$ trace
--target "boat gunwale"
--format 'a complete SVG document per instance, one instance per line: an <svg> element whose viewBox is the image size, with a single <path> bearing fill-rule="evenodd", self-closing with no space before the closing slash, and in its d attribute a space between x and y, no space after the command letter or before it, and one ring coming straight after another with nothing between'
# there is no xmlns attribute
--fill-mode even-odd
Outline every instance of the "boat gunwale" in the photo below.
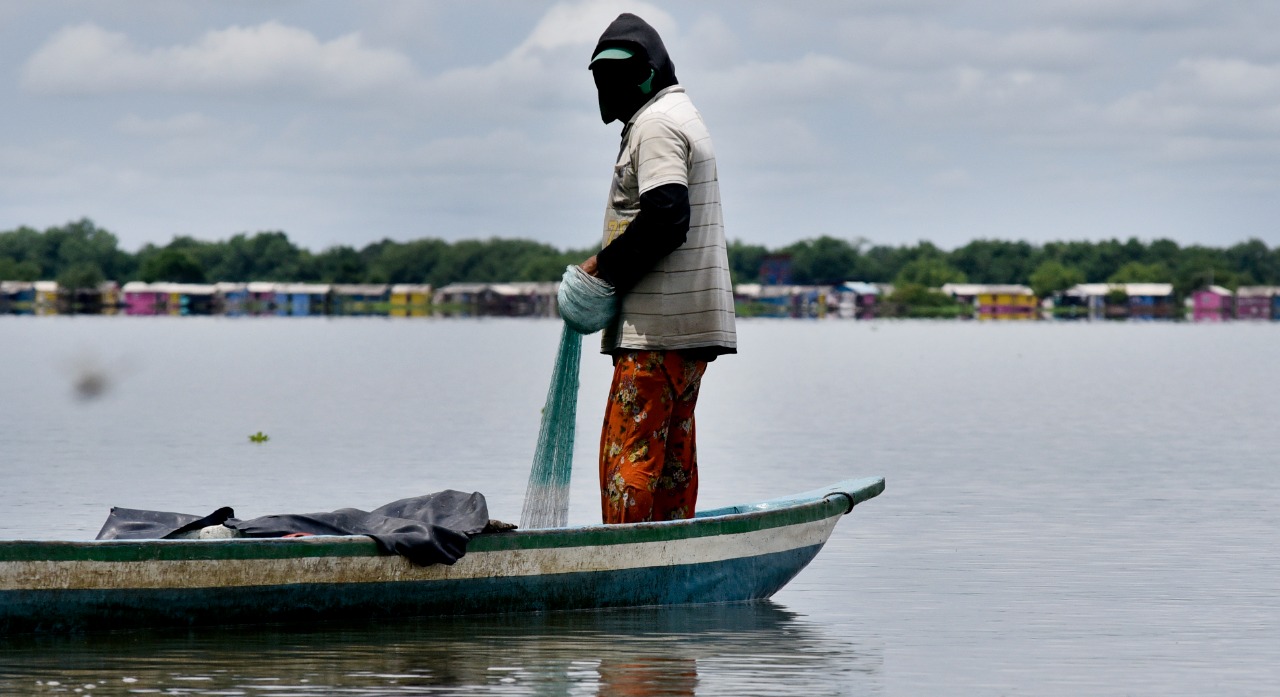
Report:
<svg viewBox="0 0 1280 697"><path fill-rule="evenodd" d="M501 552L531 549L589 547L672 541L747 532L803 524L848 513L856 504L878 495L885 489L883 477L842 481L832 486L788 497L710 510L691 519L612 525L600 524L479 534L470 540L468 552ZM45 541L37 540L0 540L0 563L15 562L105 561L112 562L208 559L277 559L319 557L363 557L386 556L367 535L330 536L292 538L261 538Z"/></svg>

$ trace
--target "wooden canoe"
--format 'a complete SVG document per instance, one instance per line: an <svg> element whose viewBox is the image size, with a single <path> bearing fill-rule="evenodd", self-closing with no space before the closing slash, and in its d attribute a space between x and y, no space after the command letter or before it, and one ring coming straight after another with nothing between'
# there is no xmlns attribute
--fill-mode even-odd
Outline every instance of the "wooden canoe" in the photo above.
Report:
<svg viewBox="0 0 1280 697"><path fill-rule="evenodd" d="M0 541L0 634L81 629L309 621L358 617L388 617L529 612L595 608L738 602L769 598L804 568L825 544L837 521L857 504L883 492L883 478L856 479L785 498L704 511L689 520L604 526L595 525L483 534L471 539L466 555L454 565L415 566L402 557L380 554L370 538L326 536L280 539L43 541Z"/></svg>

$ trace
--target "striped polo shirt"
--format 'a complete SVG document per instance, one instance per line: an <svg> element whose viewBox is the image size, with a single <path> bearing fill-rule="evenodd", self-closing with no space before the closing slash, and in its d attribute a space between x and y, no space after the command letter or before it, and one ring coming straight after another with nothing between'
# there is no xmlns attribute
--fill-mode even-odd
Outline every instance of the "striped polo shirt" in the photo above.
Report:
<svg viewBox="0 0 1280 697"><path fill-rule="evenodd" d="M734 305L722 217L715 156L710 136L698 112L679 84L662 90L632 117L622 134L622 146L615 166L605 217L603 247L620 237L639 212L639 195L664 184L683 184L689 189L690 226L685 243L663 259L621 299L618 317L603 333L602 352L610 353L617 349L666 350L701 348L720 349L720 353L737 352Z"/></svg>

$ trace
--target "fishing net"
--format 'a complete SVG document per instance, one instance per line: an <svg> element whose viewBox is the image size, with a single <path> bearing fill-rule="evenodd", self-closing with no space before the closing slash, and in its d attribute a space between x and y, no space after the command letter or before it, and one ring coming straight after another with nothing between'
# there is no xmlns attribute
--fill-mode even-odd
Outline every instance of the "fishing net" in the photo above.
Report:
<svg viewBox="0 0 1280 697"><path fill-rule="evenodd" d="M563 276L558 295L559 310L565 322L542 415L542 421L521 516L521 527L525 529L563 527L567 521L574 440L582 336L601 330L611 321L616 311L616 298L612 287L600 279L588 275L576 266L569 266Z"/></svg>
<svg viewBox="0 0 1280 697"><path fill-rule="evenodd" d="M580 334L590 334L604 329L612 320L616 312L616 298L613 287L602 279L586 274L579 266L568 266L562 278L557 297L559 311L566 324Z"/></svg>

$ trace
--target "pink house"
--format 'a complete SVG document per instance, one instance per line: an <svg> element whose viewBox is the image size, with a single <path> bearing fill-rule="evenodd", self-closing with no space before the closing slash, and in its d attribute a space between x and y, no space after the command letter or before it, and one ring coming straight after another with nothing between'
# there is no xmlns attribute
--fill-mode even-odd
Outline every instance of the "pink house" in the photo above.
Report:
<svg viewBox="0 0 1280 697"><path fill-rule="evenodd" d="M1249 286L1237 288L1235 300L1235 316L1240 319L1267 320L1272 319L1274 301L1280 294L1280 287L1266 286Z"/></svg>
<svg viewBox="0 0 1280 697"><path fill-rule="evenodd" d="M1216 285L1212 285L1192 292L1192 317L1194 321L1221 321L1232 317L1233 295L1230 290Z"/></svg>
<svg viewBox="0 0 1280 697"><path fill-rule="evenodd" d="M151 284L139 281L133 281L125 284L122 289L124 304L125 314L132 316L152 316L163 313L164 294L159 289Z"/></svg>

